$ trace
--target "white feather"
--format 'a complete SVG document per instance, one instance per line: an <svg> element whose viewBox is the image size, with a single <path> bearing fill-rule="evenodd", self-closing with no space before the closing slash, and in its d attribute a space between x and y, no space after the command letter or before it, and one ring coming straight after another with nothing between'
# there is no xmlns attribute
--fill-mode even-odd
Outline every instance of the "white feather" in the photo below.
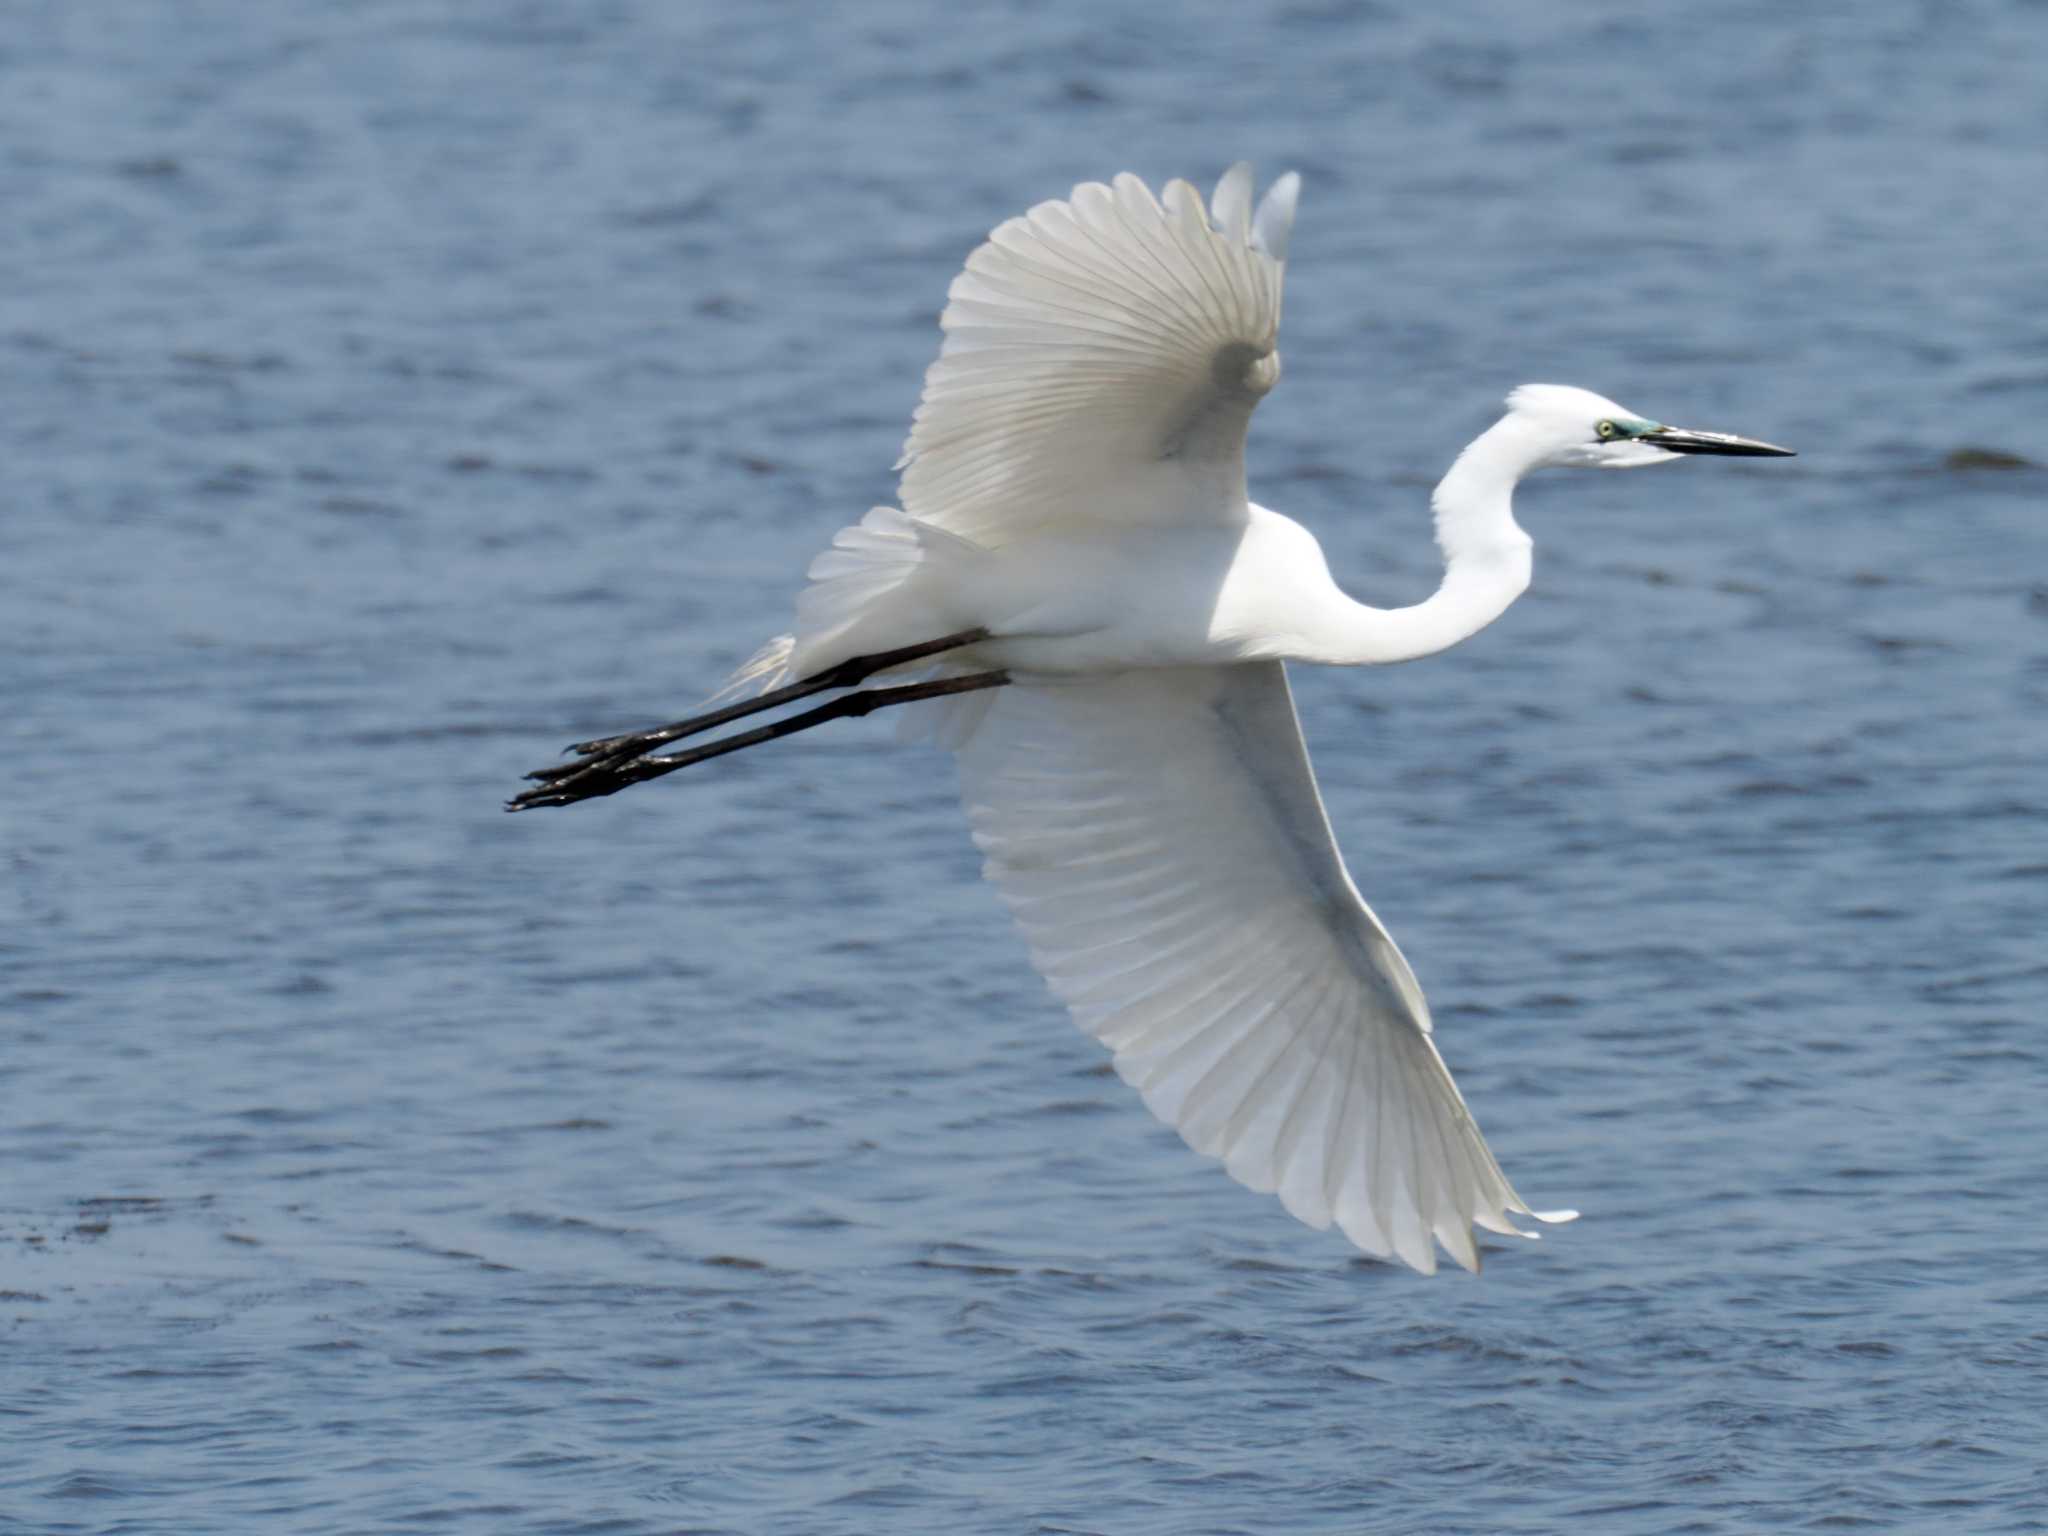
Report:
<svg viewBox="0 0 2048 1536"><path fill-rule="evenodd" d="M1294 199L1267 197L1252 239L1249 168L1235 166L1219 187L1215 228L1187 183L1170 183L1159 200L1134 175L1078 186L1067 200L1046 202L997 228L953 283L941 322L946 341L930 370L902 460L901 501L908 515L993 548L1058 523L1236 521L1243 517L1243 440L1251 410L1278 378L1277 337L1285 234Z"/></svg>
<svg viewBox="0 0 2048 1536"><path fill-rule="evenodd" d="M1433 1272L1436 1241L1468 1270L1480 1263L1471 1227L1514 1233L1510 1213L1534 1215L1503 1177L1431 1040L1428 1010L1405 960L1358 894L1339 856L1314 782L1280 663L1135 672L1093 679L1022 684L988 694L987 715L960 751L963 794L988 873L1014 911L1038 965L1083 1027L1113 1049L1118 1072L1192 1145L1314 1227L1338 1224L1358 1247Z"/></svg>

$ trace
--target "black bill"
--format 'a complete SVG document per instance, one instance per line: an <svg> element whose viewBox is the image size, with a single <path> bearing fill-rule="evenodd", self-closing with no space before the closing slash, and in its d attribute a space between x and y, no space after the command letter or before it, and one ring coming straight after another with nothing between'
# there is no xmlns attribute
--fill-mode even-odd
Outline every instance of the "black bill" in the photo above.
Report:
<svg viewBox="0 0 2048 1536"><path fill-rule="evenodd" d="M1796 456L1795 451L1760 441L1723 433L1661 426L1639 435L1638 440L1676 453L1722 456Z"/></svg>

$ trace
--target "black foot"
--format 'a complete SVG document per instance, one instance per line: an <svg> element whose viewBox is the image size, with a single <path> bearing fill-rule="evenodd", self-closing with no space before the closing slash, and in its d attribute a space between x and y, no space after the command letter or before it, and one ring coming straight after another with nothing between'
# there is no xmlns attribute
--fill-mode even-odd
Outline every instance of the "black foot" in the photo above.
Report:
<svg viewBox="0 0 2048 1536"><path fill-rule="evenodd" d="M649 755L641 743L660 745L734 717L729 711L720 711L656 731L617 736L575 746L581 759L535 770L524 776L537 782L537 787L518 794L505 804L510 811L572 804L599 797L700 762L805 730L833 719L865 715L882 708L1000 686L1011 681L1007 672L996 671L902 686L854 692L778 721L676 753ZM753 699L740 712L753 713L761 701Z"/></svg>

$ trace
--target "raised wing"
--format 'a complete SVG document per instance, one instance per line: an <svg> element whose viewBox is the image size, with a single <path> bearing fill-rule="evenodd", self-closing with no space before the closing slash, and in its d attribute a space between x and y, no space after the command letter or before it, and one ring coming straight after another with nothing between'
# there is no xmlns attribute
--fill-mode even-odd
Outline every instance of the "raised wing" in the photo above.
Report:
<svg viewBox="0 0 2048 1536"><path fill-rule="evenodd" d="M1245 517L1243 445L1251 410L1278 379L1277 333L1285 252L1298 194L1298 176L1282 176L1252 216L1250 169L1238 164L1219 183L1210 215L1189 183L1172 181L1159 200L1133 175L1078 186L1066 201L1048 201L996 228L950 287L941 355L930 368L901 463L900 503L909 515L994 548L1050 523L1119 519L1135 522L1231 522Z"/></svg>
<svg viewBox="0 0 2048 1536"><path fill-rule="evenodd" d="M1338 854L1306 754L1283 669L1276 663L1130 673L1073 683L1020 683L1001 690L961 754L963 792L989 874L1020 921L1037 964L1081 1026L1114 1050L1116 1071L1197 1151L1223 1159L1230 1174L1318 1229L1335 1222L1359 1248L1435 1272L1434 1238L1468 1270L1480 1264L1471 1225L1515 1234L1508 1212L1564 1220L1529 1210L1504 1178L1432 1042L1428 1010L1408 964L1360 897Z"/></svg>

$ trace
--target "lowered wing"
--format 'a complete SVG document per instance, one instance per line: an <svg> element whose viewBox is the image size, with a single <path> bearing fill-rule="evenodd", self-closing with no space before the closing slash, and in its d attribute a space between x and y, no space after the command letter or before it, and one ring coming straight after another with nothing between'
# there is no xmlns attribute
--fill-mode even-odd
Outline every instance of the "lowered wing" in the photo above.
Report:
<svg viewBox="0 0 2048 1536"><path fill-rule="evenodd" d="M1022 683L1001 691L960 753L964 795L987 869L1021 924L1037 964L1082 1027L1114 1050L1116 1071L1197 1151L1223 1159L1230 1174L1318 1229L1336 1223L1359 1248L1434 1272L1436 1242L1469 1270L1480 1263L1472 1226L1515 1234L1509 1212L1559 1221L1572 1213L1533 1213L1503 1177L1432 1041L1428 1010L1408 964L1358 894L1335 847L1279 662L1228 667L1134 672L1074 683Z"/></svg>

